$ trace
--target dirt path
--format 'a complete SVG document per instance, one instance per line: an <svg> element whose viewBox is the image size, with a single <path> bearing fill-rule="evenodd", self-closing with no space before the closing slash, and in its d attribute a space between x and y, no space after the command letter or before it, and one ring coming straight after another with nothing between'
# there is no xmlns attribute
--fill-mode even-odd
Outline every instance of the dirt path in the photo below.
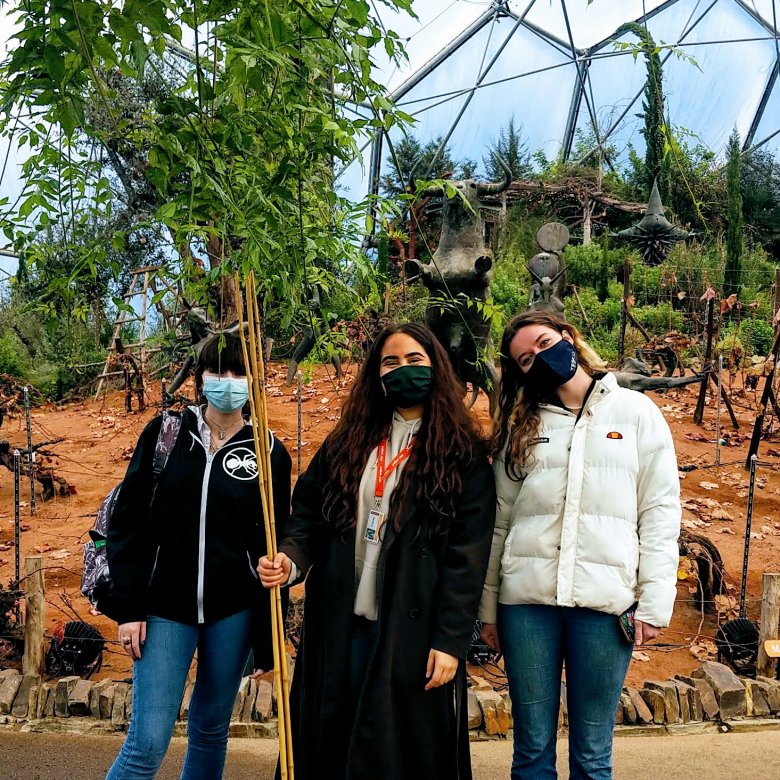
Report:
<svg viewBox="0 0 780 780"><path fill-rule="evenodd" d="M616 739L614 752L615 780L657 779L672 780L687 780L694 775L712 780L733 780L735 760L743 768L738 776L758 780L776 780L780 775L780 731L755 733L674 737L638 737ZM60 736L0 732L0 751L4 775L15 780L58 780L64 776L83 780L102 780L122 744L121 737ZM248 777L264 780L272 780L278 747L274 740L231 740L224 780L242 780ZM473 775L481 780L508 780L511 760L511 743L505 742L472 743ZM158 780L174 780L178 778L186 747L185 739L175 739L158 776ZM562 741L559 745L558 771L561 778L568 777L566 745Z"/></svg>
<svg viewBox="0 0 780 780"><path fill-rule="evenodd" d="M49 448L55 455L50 463L75 489L75 495L44 504L33 518L29 516L28 487L24 484L22 555L43 554L47 558L48 631L72 615L68 602L79 615L96 624L106 637L114 639L116 626L102 616L90 615L89 606L79 593L82 543L101 499L123 474L139 433L157 411L126 415L121 394L115 393L100 401L43 407L32 412L34 443L62 437L64 441ZM690 389L652 396L672 426L681 466L695 469L683 474L684 525L714 541L723 557L733 592L737 596L741 569L748 476L742 467L755 409L754 396L735 398L742 429L737 434L725 426L721 460L732 465L709 469L715 458L714 405L708 404L703 428L692 423L697 390ZM694 581L680 580L674 621L658 646L636 656L628 675L630 684L692 670L713 646L707 643L736 600L722 600L720 615L713 607L702 615L693 602ZM756 619L760 613L761 574L780 569L780 474L777 469L765 468L760 471L756 501L748 594L748 614ZM337 385L330 381L324 369L319 369L304 389L303 468L338 418L339 410L355 368ZM284 387L285 366L273 365L270 371L270 413L273 428L289 449L295 463L297 407L294 388ZM7 544L13 540L13 479L9 471L0 471L0 582L5 586L13 576L14 549ZM125 655L110 652L100 676L123 678L130 672ZM26 446L22 417L7 419L0 434L18 446ZM780 464L780 444L770 441L761 444L761 460ZM487 401L480 397L475 412L481 423L488 425ZM150 402L159 401L159 385L153 389Z"/></svg>

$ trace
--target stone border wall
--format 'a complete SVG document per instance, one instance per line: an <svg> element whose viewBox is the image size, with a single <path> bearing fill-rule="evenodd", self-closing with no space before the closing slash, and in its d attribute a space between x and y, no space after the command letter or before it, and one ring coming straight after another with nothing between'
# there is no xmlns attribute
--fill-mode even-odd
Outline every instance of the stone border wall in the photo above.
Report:
<svg viewBox="0 0 780 780"><path fill-rule="evenodd" d="M773 725L780 728L780 681L761 677L756 680L738 677L725 665L708 661L688 676L677 675L673 680L648 680L641 689L625 688L621 697L616 722L616 732L620 734L654 734L698 732ZM39 677L21 675L15 670L0 671L0 725L25 731L96 733L125 732L132 709L132 687L126 683L104 680L97 683L72 676L42 683ZM242 680L232 714L230 737L278 737L274 685L268 680L252 680L247 677ZM468 722L471 740L506 738L513 727L511 702L507 693L498 693L483 678L471 677L468 695ZM176 735L185 734L193 685L188 683L181 706ZM563 684L559 721L561 730L567 726L566 688Z"/></svg>

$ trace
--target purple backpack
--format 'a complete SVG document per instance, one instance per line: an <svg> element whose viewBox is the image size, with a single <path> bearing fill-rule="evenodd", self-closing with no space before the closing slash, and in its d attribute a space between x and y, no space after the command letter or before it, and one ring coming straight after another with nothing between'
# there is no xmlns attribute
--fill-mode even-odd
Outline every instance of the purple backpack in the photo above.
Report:
<svg viewBox="0 0 780 780"><path fill-rule="evenodd" d="M122 484L120 481L101 502L93 528L89 531L90 541L84 543L81 591L100 611L105 611L103 602L108 600L111 594L112 586L107 557L106 543L111 517ZM156 442L153 465L153 477L152 504L158 482L177 439L182 420L180 415L163 412L162 425Z"/></svg>

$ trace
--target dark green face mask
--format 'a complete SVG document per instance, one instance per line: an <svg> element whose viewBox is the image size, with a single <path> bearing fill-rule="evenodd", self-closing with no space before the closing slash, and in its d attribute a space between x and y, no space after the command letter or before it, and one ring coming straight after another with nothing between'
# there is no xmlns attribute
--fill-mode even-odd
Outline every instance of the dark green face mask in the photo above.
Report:
<svg viewBox="0 0 780 780"><path fill-rule="evenodd" d="M430 396L432 385L432 370L431 366L415 365L406 365L397 368L383 376L381 380L387 398L396 408L405 409L413 407L423 402Z"/></svg>

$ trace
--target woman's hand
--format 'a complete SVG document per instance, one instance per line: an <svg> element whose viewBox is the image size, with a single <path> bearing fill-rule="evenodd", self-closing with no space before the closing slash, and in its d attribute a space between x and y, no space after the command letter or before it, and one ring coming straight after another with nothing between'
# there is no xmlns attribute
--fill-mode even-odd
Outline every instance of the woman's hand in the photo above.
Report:
<svg viewBox="0 0 780 780"><path fill-rule="evenodd" d="M431 648L429 655L426 673L426 677L429 681L425 687L426 691L445 685L453 679L457 671L459 663L457 658L446 653Z"/></svg>
<svg viewBox="0 0 780 780"><path fill-rule="evenodd" d="M134 660L141 660L141 649L146 640L146 621L143 622L132 622L119 625L118 637L123 650Z"/></svg>
<svg viewBox="0 0 780 780"><path fill-rule="evenodd" d="M261 676L265 674L265 670L261 669L255 669L252 674L248 675L250 679L255 680L259 679Z"/></svg>
<svg viewBox="0 0 780 780"><path fill-rule="evenodd" d="M657 638L660 634L662 629L653 626L647 623L635 619L635 646L638 647L651 640Z"/></svg>
<svg viewBox="0 0 780 780"><path fill-rule="evenodd" d="M273 562L266 556L261 557L257 569L261 582L265 588L270 589L277 586L282 586L288 582L292 568L292 562L286 554L278 552Z"/></svg>
<svg viewBox="0 0 780 780"><path fill-rule="evenodd" d="M501 653L498 631L497 630L497 624L483 624L480 634L480 637L485 644L496 653Z"/></svg>

